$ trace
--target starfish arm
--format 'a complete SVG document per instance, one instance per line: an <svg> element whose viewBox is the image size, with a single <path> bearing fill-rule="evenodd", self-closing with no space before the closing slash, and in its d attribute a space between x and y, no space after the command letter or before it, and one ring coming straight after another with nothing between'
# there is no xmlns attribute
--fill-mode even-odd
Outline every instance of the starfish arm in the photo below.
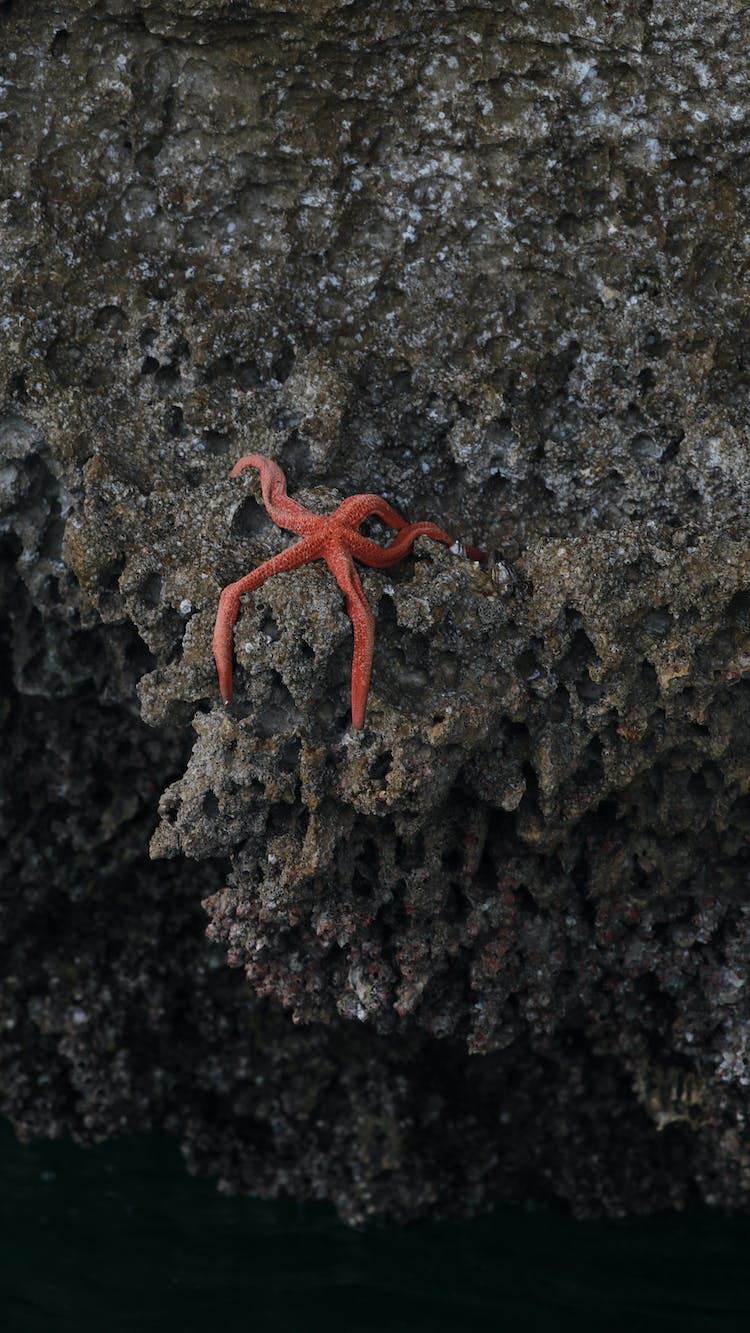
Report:
<svg viewBox="0 0 750 1333"><path fill-rule="evenodd" d="M239 610L240 598L244 593L256 590L270 577L276 574L290 571L318 557L320 553L320 542L312 537L308 537L266 561L239 580L226 586L221 593L213 637L213 654L216 665L222 699L225 705L231 704L233 688L233 632Z"/></svg>
<svg viewBox="0 0 750 1333"><path fill-rule="evenodd" d="M277 525L298 535L303 536L312 532L320 520L302 505L288 497L286 479L282 470L274 461L260 455L250 455L240 459L231 470L230 477L234 478L249 466L259 471L264 505L269 515Z"/></svg>
<svg viewBox="0 0 750 1333"><path fill-rule="evenodd" d="M374 516L378 518L387 526L398 531L407 526L407 521L395 509L379 496L372 494L350 496L340 504L332 517L342 521L348 526L358 527L367 517Z"/></svg>
<svg viewBox="0 0 750 1333"><path fill-rule="evenodd" d="M385 568L396 564L410 552L417 537L423 534L451 547L458 545L455 539L432 523L409 524L388 503L373 495L351 497L342 503L337 510L335 516L344 518L346 522L357 526L367 517L374 514L388 526L397 530L400 535L385 547L359 534L346 534L355 558L372 567ZM482 561L486 558L484 552L474 547L462 547L461 551L471 561ZM412 536L406 538L407 530Z"/></svg>
<svg viewBox="0 0 750 1333"><path fill-rule="evenodd" d="M362 585L351 558L341 547L326 554L326 561L345 597L347 610L353 626L354 642L352 664L351 699L352 722L355 729L361 731L364 727L366 708L369 691L373 659L375 622L372 611L365 597Z"/></svg>
<svg viewBox="0 0 750 1333"><path fill-rule="evenodd" d="M411 552L415 541L419 536L427 536L436 541L449 546L454 546L454 538L429 521L405 525L387 547L381 547L374 543L368 542L367 552L360 555L354 543L352 543L353 555L376 568L388 568L400 562ZM364 542L368 539L360 538L360 542Z"/></svg>
<svg viewBox="0 0 750 1333"><path fill-rule="evenodd" d="M386 568L391 562L386 558L390 547L385 547L357 532L349 531L346 536L346 544L352 556L362 564L375 568Z"/></svg>
<svg viewBox="0 0 750 1333"><path fill-rule="evenodd" d="M397 563L408 554L417 536L427 535L446 544L449 540L452 549L457 543L444 532L439 538L434 531L411 533L405 550L402 545L405 529L401 535L385 547L357 533L347 534L347 543L353 556L363 564L376 568L387 568ZM461 548L468 559L474 561L482 561L486 559L484 552L474 547ZM434 525L409 525L410 528L424 526L431 528Z"/></svg>

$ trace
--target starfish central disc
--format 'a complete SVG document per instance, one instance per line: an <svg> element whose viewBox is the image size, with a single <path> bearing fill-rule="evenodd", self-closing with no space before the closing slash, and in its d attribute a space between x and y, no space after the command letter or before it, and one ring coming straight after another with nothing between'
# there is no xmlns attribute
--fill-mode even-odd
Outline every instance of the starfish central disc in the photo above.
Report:
<svg viewBox="0 0 750 1333"><path fill-rule="evenodd" d="M371 676L374 642L374 619L353 560L373 568L384 569L396 565L410 553L417 538L423 535L452 548L456 540L431 522L409 523L383 499L373 494L356 495L344 500L329 517L319 517L288 496L285 474L274 461L258 454L241 458L230 471L233 478L249 466L259 470L264 505L274 524L301 537L298 542L235 582L226 586L221 593L213 638L213 649L223 704L231 704L233 681L233 633L242 595L256 590L271 576L292 570L318 559L324 559L344 595L347 611L353 626L354 641L351 692L352 723L356 730L363 730ZM374 516L398 534L384 547L362 535L358 529L366 518ZM482 559L482 553L474 548L465 549L469 559Z"/></svg>

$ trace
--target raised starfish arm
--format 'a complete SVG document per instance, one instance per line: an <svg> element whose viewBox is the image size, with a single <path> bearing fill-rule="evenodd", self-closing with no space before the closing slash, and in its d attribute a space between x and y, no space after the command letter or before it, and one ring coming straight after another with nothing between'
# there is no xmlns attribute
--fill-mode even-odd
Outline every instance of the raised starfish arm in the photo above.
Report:
<svg viewBox="0 0 750 1333"><path fill-rule="evenodd" d="M411 551L414 539L423 534L451 547L458 545L462 553L471 561L482 561L486 559L484 551L474 547L464 547L446 532L430 522L410 524L382 498L369 494L348 498L337 508L336 516L357 527L368 517L375 515L388 526L396 530L399 535L385 547L359 534L351 541L352 551L356 558L374 567L385 568L397 562ZM408 540L404 535L407 531L412 535Z"/></svg>
<svg viewBox="0 0 750 1333"><path fill-rule="evenodd" d="M241 596L260 587L267 579L278 573L287 572L300 566L319 556L319 542L311 535L263 563L244 577L224 588L220 597L213 638L213 651L222 699L225 705L231 704L233 688L233 632L239 609Z"/></svg>
<svg viewBox="0 0 750 1333"><path fill-rule="evenodd" d="M259 471L264 504L269 515L278 526L302 536L311 532L316 525L316 517L302 505L288 496L286 479L280 467L272 460L260 455L250 455L240 459L231 470L230 477L234 478L249 466Z"/></svg>
<svg viewBox="0 0 750 1333"><path fill-rule="evenodd" d="M407 520L397 512L394 508L379 496L372 494L365 494L350 497L343 501L336 511L334 517L342 520L356 528L368 517L376 516L388 527L398 531L407 526Z"/></svg>
<svg viewBox="0 0 750 1333"><path fill-rule="evenodd" d="M429 521L405 525L389 545L384 547L356 533L350 541L352 553L355 557L370 566L377 568L388 568L398 563L410 553L417 538L423 535L449 546L454 546L454 538Z"/></svg>
<svg viewBox="0 0 750 1333"><path fill-rule="evenodd" d="M370 684L374 646L374 616L365 596L359 577L350 556L339 549L328 554L325 558L345 597L347 610L353 626L354 641L352 663L351 706L352 723L356 730L363 730Z"/></svg>

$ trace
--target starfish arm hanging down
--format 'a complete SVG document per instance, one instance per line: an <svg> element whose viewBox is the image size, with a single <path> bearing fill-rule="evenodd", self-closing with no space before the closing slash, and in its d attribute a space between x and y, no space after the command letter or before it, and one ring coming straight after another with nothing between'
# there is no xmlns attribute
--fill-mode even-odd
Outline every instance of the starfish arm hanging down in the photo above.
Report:
<svg viewBox="0 0 750 1333"><path fill-rule="evenodd" d="M348 614L352 622L354 641L352 663L351 692L351 707L352 723L356 730L363 730L370 684L374 647L374 616L365 596L359 576L349 555L339 547L326 556L326 561L344 595Z"/></svg>
<svg viewBox="0 0 750 1333"><path fill-rule="evenodd" d="M231 470L230 477L234 478L249 466L259 471L264 505L269 515L278 526L302 536L312 532L320 520L302 505L288 496L286 479L280 467L273 461L259 455L249 455L239 460Z"/></svg>
<svg viewBox="0 0 750 1333"><path fill-rule="evenodd" d="M213 654L216 665L222 699L225 705L231 704L233 688L233 632L239 609L240 599L244 593L257 590L266 580L274 575L295 569L318 557L320 553L320 542L311 536L303 539L265 562L239 580L226 586L221 593L213 638Z"/></svg>

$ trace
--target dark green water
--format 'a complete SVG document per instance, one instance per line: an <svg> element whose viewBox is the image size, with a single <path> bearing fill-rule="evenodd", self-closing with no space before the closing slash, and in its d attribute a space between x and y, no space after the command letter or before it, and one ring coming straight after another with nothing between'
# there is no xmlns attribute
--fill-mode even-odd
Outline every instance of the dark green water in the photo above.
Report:
<svg viewBox="0 0 750 1333"><path fill-rule="evenodd" d="M460 1333L464 1330L643 1333L659 1330L750 1331L750 1219L729 1219L704 1213L632 1223L576 1223L563 1214L503 1210L479 1220L357 1234L342 1227L327 1207L272 1204L219 1196L209 1183L188 1178L174 1143L161 1139L129 1140L86 1152L64 1143L19 1147L7 1124L0 1126L0 1326L2 1333L90 1333L173 1333L251 1333Z"/></svg>

